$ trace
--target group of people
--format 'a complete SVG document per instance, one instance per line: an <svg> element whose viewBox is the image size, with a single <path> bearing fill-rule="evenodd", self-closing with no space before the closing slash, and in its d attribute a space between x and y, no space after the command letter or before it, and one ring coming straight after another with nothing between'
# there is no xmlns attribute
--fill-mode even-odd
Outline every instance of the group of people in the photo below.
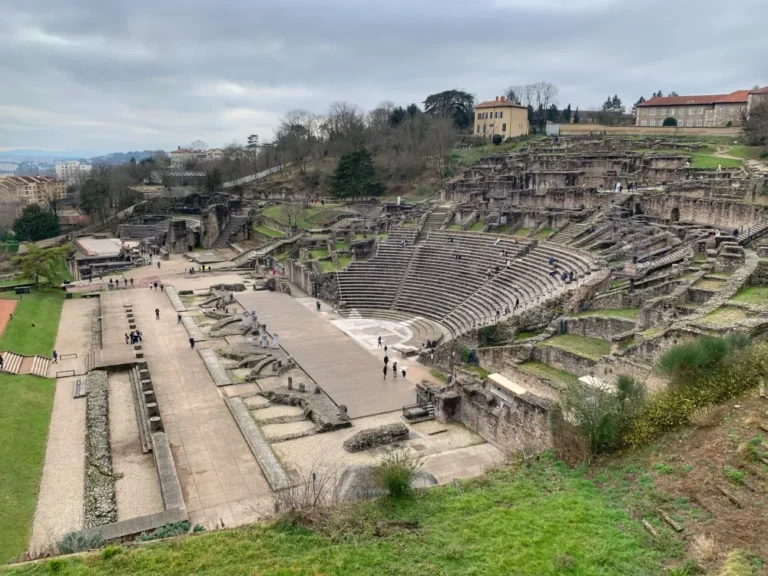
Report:
<svg viewBox="0 0 768 576"><path fill-rule="evenodd" d="M386 379L388 371L389 359L385 351L384 361L383 374L384 379ZM397 361L393 361L392 366L392 371L393 379L396 379L398 375L398 366ZM400 369L403 379L406 377L406 366L402 365Z"/></svg>
<svg viewBox="0 0 768 576"><path fill-rule="evenodd" d="M196 271L194 267L195 266L191 267L187 270L185 270L185 274L192 275L193 275L197 272ZM212 271L212 269L210 265L207 266L207 271L206 269L206 265L201 265L200 268L200 272Z"/></svg>
<svg viewBox="0 0 768 576"><path fill-rule="evenodd" d="M159 284L159 283L155 281L154 283L152 282L149 283L149 288L152 289L157 290L159 286L160 292L164 292L164 287L162 283Z"/></svg>
<svg viewBox="0 0 768 576"><path fill-rule="evenodd" d="M135 330L130 332L130 334L125 334L125 338L126 344L130 344L133 345L142 341L142 334L139 330Z"/></svg>
<svg viewBox="0 0 768 576"><path fill-rule="evenodd" d="M573 282L575 278L575 274L572 270L568 271L562 270L564 271L560 272L557 267L557 261L555 257L551 256L548 261L552 268L549 273L550 277L555 278L560 278L564 282Z"/></svg>

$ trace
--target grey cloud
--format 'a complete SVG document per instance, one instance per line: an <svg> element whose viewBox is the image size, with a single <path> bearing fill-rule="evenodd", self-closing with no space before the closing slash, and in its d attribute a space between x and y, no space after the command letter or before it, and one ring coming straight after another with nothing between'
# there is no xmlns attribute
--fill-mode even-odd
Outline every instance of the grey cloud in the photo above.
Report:
<svg viewBox="0 0 768 576"><path fill-rule="evenodd" d="M427 94L456 86L487 100L509 85L548 79L561 88L560 105L598 106L608 94L618 93L627 104L658 89L697 93L725 92L768 82L763 56L768 52L768 14L760 0L736 0L726 4L712 0L652 0L640 3L623 0L479 0L471 3L443 0L373 2L369 0L281 0L202 2L136 0L130 3L87 0L0 0L3 16L0 25L0 148L27 147L113 150L175 146L199 138L217 146L255 132L268 139L283 113L298 107L323 112L333 100L345 100L369 109L385 98L403 104L422 101Z"/></svg>

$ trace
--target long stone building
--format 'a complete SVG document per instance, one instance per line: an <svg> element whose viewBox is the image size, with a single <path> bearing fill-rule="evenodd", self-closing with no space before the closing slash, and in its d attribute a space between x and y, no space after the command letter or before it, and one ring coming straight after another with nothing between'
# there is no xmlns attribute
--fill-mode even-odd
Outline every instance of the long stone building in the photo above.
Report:
<svg viewBox="0 0 768 576"><path fill-rule="evenodd" d="M66 182L47 176L13 176L0 179L0 200L4 203L17 203L22 207L35 203L44 205L51 200L63 198L66 193Z"/></svg>
<svg viewBox="0 0 768 576"><path fill-rule="evenodd" d="M750 90L739 90L729 94L676 96L656 97L637 105L636 126L662 126L666 118L675 118L678 127L719 127L740 126L744 118L748 116L751 109L759 102L768 100L768 87Z"/></svg>

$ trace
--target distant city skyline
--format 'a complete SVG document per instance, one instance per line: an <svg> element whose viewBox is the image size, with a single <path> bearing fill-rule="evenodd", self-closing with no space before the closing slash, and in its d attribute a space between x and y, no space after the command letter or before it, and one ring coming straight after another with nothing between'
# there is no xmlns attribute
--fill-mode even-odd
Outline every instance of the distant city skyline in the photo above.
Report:
<svg viewBox="0 0 768 576"><path fill-rule="evenodd" d="M768 73L760 55L768 53L768 11L761 0L737 0L727 5L710 0L653 0L641 3L618 0L482 0L471 4L449 0L370 2L344 0L310 3L293 0L263 0L257 4L242 0L196 5L194 10L177 0L160 3L137 0L130 3L38 0L31 3L6 3L0 26L0 69L4 84L0 99L0 149L43 149L63 154L80 150L92 155L131 149L171 149L198 138L218 148L254 133L269 141L285 112L300 108L323 114L334 101L347 101L369 111L385 99L400 105L422 102L428 94L454 88L469 91L481 101L502 93L507 86L547 80L560 88L559 107L598 108L608 95L619 94L628 110L637 99L657 91L700 94L722 93L768 84Z"/></svg>

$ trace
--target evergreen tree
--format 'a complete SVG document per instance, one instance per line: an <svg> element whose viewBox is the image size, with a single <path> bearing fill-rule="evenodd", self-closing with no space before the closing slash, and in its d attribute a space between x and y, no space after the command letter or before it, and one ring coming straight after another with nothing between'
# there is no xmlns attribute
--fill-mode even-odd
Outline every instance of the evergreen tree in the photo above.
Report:
<svg viewBox="0 0 768 576"><path fill-rule="evenodd" d="M429 114L452 119L457 128L463 130L471 126L474 118L474 98L471 94L458 90L448 90L435 94L429 95L424 102L425 107L424 110Z"/></svg>
<svg viewBox="0 0 768 576"><path fill-rule="evenodd" d="M376 177L371 154L365 149L359 149L342 155L331 179L330 188L331 194L338 198L362 198L366 196L377 196L383 193L385 187Z"/></svg>
<svg viewBox="0 0 768 576"><path fill-rule="evenodd" d="M570 102L562 112L562 117L565 123L566 122L570 122L571 120L572 112Z"/></svg>
<svg viewBox="0 0 768 576"><path fill-rule="evenodd" d="M21 215L13 222L13 229L17 240L21 242L32 242L56 236L60 234L60 226L58 218L52 211L43 208L37 204L32 204L25 207Z"/></svg>
<svg viewBox="0 0 768 576"><path fill-rule="evenodd" d="M578 124L580 121L579 108L577 107L574 114L574 123Z"/></svg>
<svg viewBox="0 0 768 576"><path fill-rule="evenodd" d="M560 121L560 112L556 105L552 104L548 110L547 109L546 117L549 122L555 123Z"/></svg>

